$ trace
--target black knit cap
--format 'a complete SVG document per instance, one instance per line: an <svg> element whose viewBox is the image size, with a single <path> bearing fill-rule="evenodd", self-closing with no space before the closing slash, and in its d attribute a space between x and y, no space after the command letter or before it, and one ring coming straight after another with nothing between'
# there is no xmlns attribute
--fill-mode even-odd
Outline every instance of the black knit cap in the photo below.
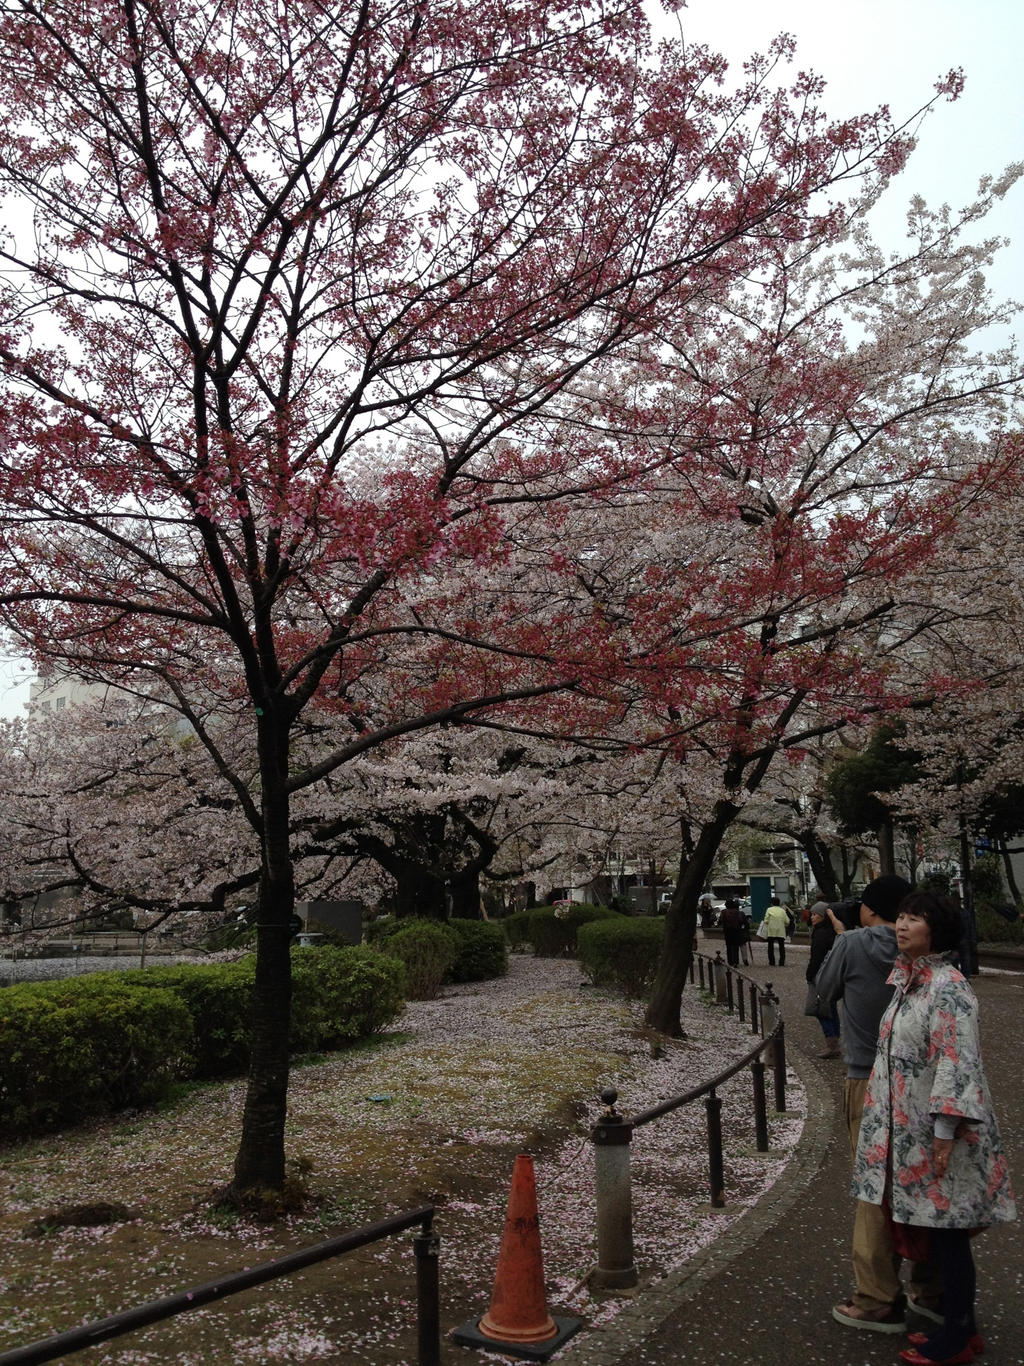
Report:
<svg viewBox="0 0 1024 1366"><path fill-rule="evenodd" d="M891 923L895 921L900 903L913 889L911 884L905 879L896 875L885 875L875 879L864 888L860 895L861 902L882 919Z"/></svg>

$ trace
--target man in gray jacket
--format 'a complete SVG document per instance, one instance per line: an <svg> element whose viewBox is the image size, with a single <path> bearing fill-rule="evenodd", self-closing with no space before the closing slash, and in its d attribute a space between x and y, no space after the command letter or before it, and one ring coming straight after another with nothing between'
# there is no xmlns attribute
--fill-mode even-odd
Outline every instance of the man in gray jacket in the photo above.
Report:
<svg viewBox="0 0 1024 1366"><path fill-rule="evenodd" d="M815 980L819 998L819 1013L826 1012L839 999L843 1004L842 1039L847 1073L844 1098L844 1112L853 1155L856 1151L867 1081L874 1062L881 1018L892 998L893 988L887 983L897 951L894 924L900 902L912 889L910 883L896 875L885 875L868 884L861 893L860 928L849 930L832 914L837 937ZM847 1326L885 1333L897 1333L906 1331L906 1299L899 1276L900 1259L893 1249L888 1219L882 1207L856 1201L853 1240L854 1295L849 1300L833 1308L833 1317ZM936 1307L941 1294L931 1265L914 1263L912 1278L912 1306L927 1317L941 1319Z"/></svg>

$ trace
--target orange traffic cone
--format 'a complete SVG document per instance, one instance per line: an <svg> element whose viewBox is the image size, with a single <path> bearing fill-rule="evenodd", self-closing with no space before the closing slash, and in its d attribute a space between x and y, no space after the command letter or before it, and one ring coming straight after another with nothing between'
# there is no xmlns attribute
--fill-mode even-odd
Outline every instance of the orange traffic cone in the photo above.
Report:
<svg viewBox="0 0 1024 1366"><path fill-rule="evenodd" d="M533 1162L531 1156L520 1154L515 1160L510 1194L489 1311L481 1319L471 1321L453 1332L452 1338L463 1345L480 1348L500 1346L509 1354L545 1362L582 1324L577 1318L553 1318L546 1310L543 1268Z"/></svg>
<svg viewBox="0 0 1024 1366"><path fill-rule="evenodd" d="M485 1336L509 1342L531 1343L543 1341L557 1334L557 1326L546 1310L543 1267L533 1161L529 1155L518 1155L515 1160L510 1195L489 1312L480 1320L479 1329Z"/></svg>

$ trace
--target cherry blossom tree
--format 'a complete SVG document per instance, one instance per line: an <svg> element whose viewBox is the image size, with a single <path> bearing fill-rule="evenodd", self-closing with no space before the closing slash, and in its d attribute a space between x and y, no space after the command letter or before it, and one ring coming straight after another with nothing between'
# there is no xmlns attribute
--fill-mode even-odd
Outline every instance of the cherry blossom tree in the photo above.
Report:
<svg viewBox="0 0 1024 1366"><path fill-rule="evenodd" d="M957 600L961 608L953 628L922 643L922 659L948 680L944 691L907 715L905 743L917 753L916 781L887 796L898 816L920 823L957 849L963 874L969 870L973 835L991 836L1012 895L1019 900L1009 842L1024 828L1018 789L1024 756L1024 697L1021 687L1024 665L1024 630L1019 587L1024 567L1021 549L1022 486L1019 460L991 496L961 519L930 589L934 596ZM963 877L964 895L969 895L969 882Z"/></svg>
<svg viewBox="0 0 1024 1366"><path fill-rule="evenodd" d="M319 8L298 0L234 0L213 10L192 0L104 0L97 8L14 0L0 20L0 191L14 210L3 248L0 578L7 627L37 658L165 700L191 725L260 844L259 937L251 1072L233 1186L239 1193L283 1183L290 919L295 891L290 809L295 794L398 735L579 684L597 659L607 667L614 633L598 605L569 619L539 597L506 596L485 620L462 611L451 585L502 563L518 518L635 477L670 454L632 420L614 438L572 418L587 387L605 383L623 349L693 325L705 335L717 301L775 275L780 252L833 239L844 182L878 188L903 162L909 143L882 113L832 126L814 107L819 87L801 75L788 90L772 83L786 43L725 90L722 61L702 48L652 47L639 5L400 3ZM347 738L300 768L293 761L292 734L313 699L343 720ZM240 770L224 742L224 717L233 717L247 758Z"/></svg>
<svg viewBox="0 0 1024 1366"><path fill-rule="evenodd" d="M989 296L983 272L999 242L966 240L992 201L1015 183L1019 167L1000 180L983 182L979 200L957 216L913 202L908 215L908 249L887 258L874 246L855 206L841 245L811 252L780 242L770 291L736 283L728 316L687 317L667 330L659 350L638 348L632 382L602 393L602 414L613 424L616 402L632 414L643 404L651 441L661 441L671 457L645 482L617 498L618 518L593 519L577 539L575 572L611 620L629 622L637 643L635 741L663 748L684 765L700 754L707 777L702 812L685 847L648 1023L675 1032L698 902L723 835L780 760L799 757L817 737L919 705L949 689L953 680L927 645L954 634L972 607L941 586L960 524L1014 480L1019 454L1015 410L1021 391L1021 368L1013 348L986 349L985 330L1012 317L1013 307Z"/></svg>

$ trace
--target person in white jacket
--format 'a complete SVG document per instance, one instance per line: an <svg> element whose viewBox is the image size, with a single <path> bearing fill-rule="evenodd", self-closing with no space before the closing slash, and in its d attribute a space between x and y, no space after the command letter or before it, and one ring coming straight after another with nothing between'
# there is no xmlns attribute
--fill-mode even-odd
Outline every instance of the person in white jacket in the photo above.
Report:
<svg viewBox="0 0 1024 1366"><path fill-rule="evenodd" d="M768 962L770 966L776 966L776 948L778 952L778 966L784 966L786 939L789 929L789 919L783 906L773 903L766 908L763 922L767 944Z"/></svg>

